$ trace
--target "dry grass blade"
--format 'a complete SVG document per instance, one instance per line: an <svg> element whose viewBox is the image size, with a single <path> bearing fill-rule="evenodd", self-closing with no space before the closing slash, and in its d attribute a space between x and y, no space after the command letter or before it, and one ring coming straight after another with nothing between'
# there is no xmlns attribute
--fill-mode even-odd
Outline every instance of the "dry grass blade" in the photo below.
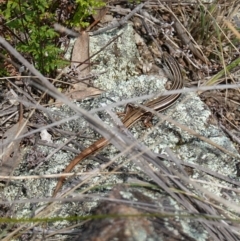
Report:
<svg viewBox="0 0 240 241"><path fill-rule="evenodd" d="M235 67L239 65L240 61L240 58L237 58L232 62L228 65L226 67L224 63L224 69L219 72L205 83L207 85L213 85L221 78L225 75L225 76L229 75L229 74ZM240 39L240 35L239 34L232 24L229 21L225 20L224 19L225 24L229 27L236 36L237 37ZM233 46L235 47L234 44Z"/></svg>
<svg viewBox="0 0 240 241"><path fill-rule="evenodd" d="M214 85L219 82L219 79L221 79L224 75L225 77L227 73L228 75L235 67L239 65L240 61L240 58L237 58L237 59L233 61L233 62L226 66L225 67L224 69L220 71L215 75L207 81L204 84L204 85L209 86ZM221 81L222 83L222 80L220 80Z"/></svg>

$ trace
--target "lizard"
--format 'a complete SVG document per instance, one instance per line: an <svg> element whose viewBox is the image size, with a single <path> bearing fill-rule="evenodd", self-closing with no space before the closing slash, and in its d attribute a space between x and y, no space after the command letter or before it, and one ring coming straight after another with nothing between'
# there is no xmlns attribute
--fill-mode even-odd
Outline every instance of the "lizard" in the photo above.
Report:
<svg viewBox="0 0 240 241"><path fill-rule="evenodd" d="M162 52L162 61L163 69L167 76L173 83L171 87L172 90L177 89L181 89L183 86L183 77L178 63L175 58L171 56L168 52ZM89 156L94 154L109 144L109 141L103 137L102 137L84 150L72 160L64 170L63 173L67 173L71 171L77 164ZM162 111L174 104L181 94L176 94L165 96L161 96L146 103L143 105L152 109L156 111ZM126 111L125 115L122 121L125 127L128 128L148 114L150 114L150 112L139 107L135 107L132 111ZM55 197L65 181L65 177L60 177L53 193L53 197Z"/></svg>

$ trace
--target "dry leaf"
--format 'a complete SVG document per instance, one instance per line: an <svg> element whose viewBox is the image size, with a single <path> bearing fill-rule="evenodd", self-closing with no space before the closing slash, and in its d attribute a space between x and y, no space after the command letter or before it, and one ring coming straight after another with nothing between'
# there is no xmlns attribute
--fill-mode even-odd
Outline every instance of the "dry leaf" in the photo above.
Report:
<svg viewBox="0 0 240 241"><path fill-rule="evenodd" d="M79 79L86 76L90 74L90 66L89 61L79 66L78 67L79 63L82 63L88 59L89 59L89 34L85 31L81 33L81 34L77 39L74 45L73 51L72 52L71 67L76 70ZM72 99L79 100L83 99L87 97L99 95L103 92L99 90L92 87L88 87L89 82L80 82L75 84L74 84L73 88L69 90L66 94L66 96L70 97Z"/></svg>
<svg viewBox="0 0 240 241"><path fill-rule="evenodd" d="M90 73L90 66L88 62L84 64L81 64L89 58L89 34L86 32L82 32L80 36L76 40L73 48L71 61L72 61L71 65L72 69L76 70L79 79L86 76ZM84 83L80 82L75 84L74 85L69 94L71 94L71 92L79 91L87 89L87 84L90 82Z"/></svg>
<svg viewBox="0 0 240 241"><path fill-rule="evenodd" d="M95 8L94 11L95 9L95 14L92 15L95 21L95 24L103 19L103 18L106 14L107 13L107 9L106 7L103 7L99 8Z"/></svg>
<svg viewBox="0 0 240 241"><path fill-rule="evenodd" d="M52 136L52 135L49 134L46 129L45 129L41 131L40 134L41 140L49 142L52 142L52 138L51 140Z"/></svg>
<svg viewBox="0 0 240 241"><path fill-rule="evenodd" d="M83 63L85 61L89 58L89 34L85 31L83 31L80 35L75 42L72 53L72 59L71 57L72 64L71 62L71 67L76 68L76 69L79 74L78 78L79 77L83 77L89 74L90 72L90 68L89 61L86 63L79 66L78 67L79 63Z"/></svg>
<svg viewBox="0 0 240 241"><path fill-rule="evenodd" d="M5 132L1 142L2 145L0 151L0 167L1 165L0 171L0 175L5 176L10 176L18 165L20 161L21 157L20 153L19 152L19 145L21 140L11 141L13 140L18 136L23 134L27 132L27 130L26 126L22 127L25 121L24 118L21 122L17 123ZM12 141L9 143L7 142Z"/></svg>
<svg viewBox="0 0 240 241"><path fill-rule="evenodd" d="M86 88L88 89L83 90L71 91L72 92L67 95L67 96L71 98L72 99L76 100L80 100L84 99L88 97L95 97L101 94L103 91L100 90L96 88L90 87Z"/></svg>

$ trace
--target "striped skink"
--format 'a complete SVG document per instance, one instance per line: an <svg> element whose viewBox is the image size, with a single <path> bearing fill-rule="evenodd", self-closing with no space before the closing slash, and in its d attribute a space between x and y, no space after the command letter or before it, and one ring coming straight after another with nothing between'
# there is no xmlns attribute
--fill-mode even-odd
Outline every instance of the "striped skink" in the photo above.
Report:
<svg viewBox="0 0 240 241"><path fill-rule="evenodd" d="M162 57L162 61L164 72L166 72L167 76L173 83L170 90L181 89L183 86L183 79L180 68L176 60L170 55L166 52L164 52ZM70 163L65 169L62 173L67 173L71 171L79 162L83 160L87 157L95 153L110 143L106 138L102 138L97 141L84 150L70 162ZM181 94L175 94L173 95L165 96L161 96L144 104L143 105L156 111L162 111L174 104L180 95ZM135 107L131 112L126 112L125 116L122 121L125 127L128 128L130 127L139 120L146 116L150 112L139 107ZM53 194L54 198L62 186L65 179L65 177L60 177Z"/></svg>

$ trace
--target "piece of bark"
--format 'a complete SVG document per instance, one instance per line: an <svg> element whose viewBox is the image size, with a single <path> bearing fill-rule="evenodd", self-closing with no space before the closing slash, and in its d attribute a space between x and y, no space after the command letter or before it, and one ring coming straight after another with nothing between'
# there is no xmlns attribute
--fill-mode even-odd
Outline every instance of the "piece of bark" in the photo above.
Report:
<svg viewBox="0 0 240 241"><path fill-rule="evenodd" d="M198 47L194 45L192 41L189 37L188 35L176 18L173 16L172 15L171 19L174 23L174 27L179 37L184 45L188 46L188 47L192 52L195 56L203 61L203 63L207 63L207 59L205 57L197 48Z"/></svg>

